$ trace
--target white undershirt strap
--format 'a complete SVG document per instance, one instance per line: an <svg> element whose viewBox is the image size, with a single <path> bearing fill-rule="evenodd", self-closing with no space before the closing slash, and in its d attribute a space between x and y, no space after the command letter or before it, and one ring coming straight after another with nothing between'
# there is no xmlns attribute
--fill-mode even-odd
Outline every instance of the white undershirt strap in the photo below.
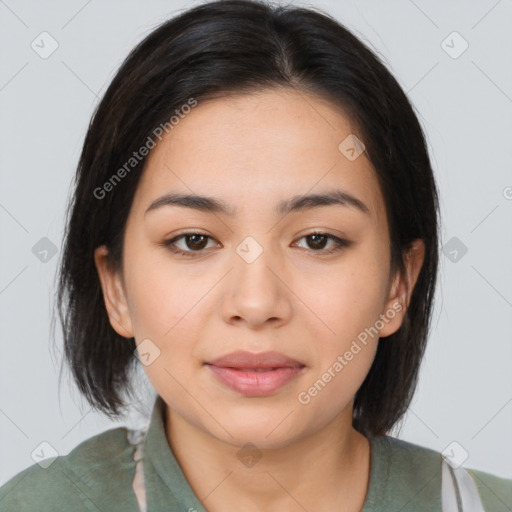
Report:
<svg viewBox="0 0 512 512"><path fill-rule="evenodd" d="M469 472L462 467L453 468L443 457L442 462L442 487L441 491L442 507L442 512L485 512L478 490L474 481Z"/></svg>
<svg viewBox="0 0 512 512"><path fill-rule="evenodd" d="M132 482L132 487L137 500L140 512L147 512L146 494L145 489L143 466L143 462L144 444L146 432L144 429L134 430L127 429L127 438L129 443L136 448L133 454L133 458L135 462L135 470Z"/></svg>

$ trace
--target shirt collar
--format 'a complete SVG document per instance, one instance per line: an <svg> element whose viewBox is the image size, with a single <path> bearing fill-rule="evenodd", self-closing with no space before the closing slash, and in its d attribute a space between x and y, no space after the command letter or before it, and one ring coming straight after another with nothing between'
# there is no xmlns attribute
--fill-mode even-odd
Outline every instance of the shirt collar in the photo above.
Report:
<svg viewBox="0 0 512 512"><path fill-rule="evenodd" d="M159 504L170 504L169 494L186 510L194 509L198 512L207 512L190 486L169 445L166 435L166 414L166 404L159 394L155 401L145 439L144 455L145 475L151 481L146 481L146 489L153 495L148 495L148 507L151 507L151 500ZM159 478L157 483L152 477L153 467Z"/></svg>

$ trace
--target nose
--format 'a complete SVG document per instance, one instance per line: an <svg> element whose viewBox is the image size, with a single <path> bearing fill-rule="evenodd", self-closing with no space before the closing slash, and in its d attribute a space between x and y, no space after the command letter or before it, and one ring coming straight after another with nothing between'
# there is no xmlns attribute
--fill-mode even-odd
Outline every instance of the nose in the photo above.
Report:
<svg viewBox="0 0 512 512"><path fill-rule="evenodd" d="M229 323L245 323L250 329L259 329L269 322L276 327L289 321L292 311L290 284L286 282L289 278L280 258L276 252L264 246L251 237L247 237L236 249L236 254L233 255L233 268L226 278L224 291L222 299L222 313L224 320Z"/></svg>

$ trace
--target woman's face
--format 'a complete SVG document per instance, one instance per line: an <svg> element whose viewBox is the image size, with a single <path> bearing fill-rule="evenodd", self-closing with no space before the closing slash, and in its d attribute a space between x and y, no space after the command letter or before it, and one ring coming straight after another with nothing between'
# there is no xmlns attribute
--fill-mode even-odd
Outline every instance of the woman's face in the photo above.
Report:
<svg viewBox="0 0 512 512"><path fill-rule="evenodd" d="M353 397L370 369L380 338L397 331L404 315L405 290L402 278L390 279L389 235L384 203L374 171L361 147L355 141L350 120L325 101L293 92L273 90L199 103L151 151L130 211L125 233L123 279L106 268L104 247L95 252L112 327L125 337L134 337L149 380L180 421L236 446L250 442L260 447L278 447L320 431L329 424L351 426ZM271 351L287 358L233 359L212 365L217 359L240 350L253 355ZM160 199L168 195L207 196L210 201L189 201L187 206Z"/></svg>

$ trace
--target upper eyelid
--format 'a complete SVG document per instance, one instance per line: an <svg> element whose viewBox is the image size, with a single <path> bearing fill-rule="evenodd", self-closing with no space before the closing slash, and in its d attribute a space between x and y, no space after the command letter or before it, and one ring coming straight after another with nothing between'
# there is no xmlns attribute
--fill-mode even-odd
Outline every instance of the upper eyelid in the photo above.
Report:
<svg viewBox="0 0 512 512"><path fill-rule="evenodd" d="M206 233L199 231L188 231L176 235L168 239L166 242L175 241L183 237L195 235L201 235L206 237L212 240L216 240L214 237ZM335 238L343 238L328 231L316 230L315 231L304 234L297 238L298 239L305 237L314 235L316 234L329 236Z"/></svg>

